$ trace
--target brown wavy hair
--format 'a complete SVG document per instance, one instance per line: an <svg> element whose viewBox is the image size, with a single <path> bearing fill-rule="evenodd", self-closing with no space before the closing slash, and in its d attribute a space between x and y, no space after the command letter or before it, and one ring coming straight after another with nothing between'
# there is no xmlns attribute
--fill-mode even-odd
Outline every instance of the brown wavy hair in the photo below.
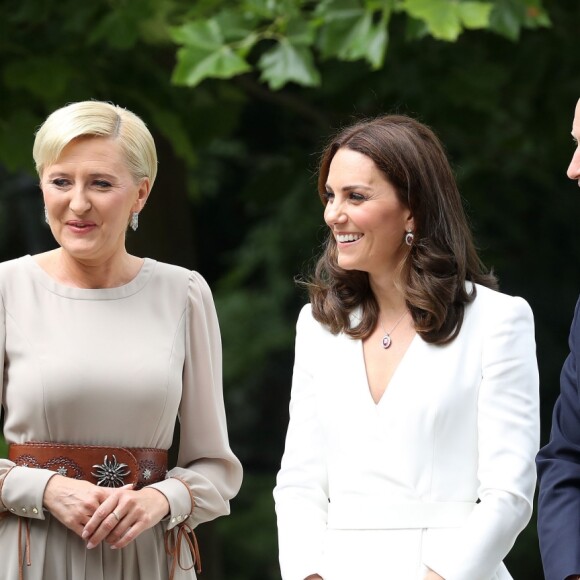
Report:
<svg viewBox="0 0 580 580"><path fill-rule="evenodd" d="M411 210L414 222L414 240L401 265L401 288L416 330L427 343L440 344L451 342L458 334L462 326L465 306L476 298L476 286L466 287L466 280L496 289L497 281L493 273L487 270L478 256L454 176L441 142L430 128L408 116L386 115L374 119L362 121L341 130L330 140L321 157L318 179L318 191L322 202L326 205L326 184L332 159L339 149L346 148L363 154L370 158L395 188L401 203ZM370 286L368 273L360 271L343 269L338 266L336 240L330 232L313 274L307 283L314 318L335 333L343 332L355 338L363 339L371 334L378 321L379 307ZM351 326L350 313L359 306L363 315L357 326Z"/></svg>

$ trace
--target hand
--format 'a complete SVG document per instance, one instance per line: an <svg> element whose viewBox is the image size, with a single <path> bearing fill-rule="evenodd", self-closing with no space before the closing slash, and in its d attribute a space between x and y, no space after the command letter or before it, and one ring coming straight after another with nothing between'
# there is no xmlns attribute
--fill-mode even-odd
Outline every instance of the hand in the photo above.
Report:
<svg viewBox="0 0 580 580"><path fill-rule="evenodd" d="M435 572L433 570L429 569L426 574L424 578L424 580L444 580L444 578Z"/></svg>
<svg viewBox="0 0 580 580"><path fill-rule="evenodd" d="M105 541L114 549L119 549L126 546L144 531L154 526L168 513L170 508L168 501L164 495L154 488L145 488L135 491L126 486L124 488L112 489L109 496L94 512L92 516L85 526L81 536L87 543L87 548L91 549Z"/></svg>
<svg viewBox="0 0 580 580"><path fill-rule="evenodd" d="M73 479L56 474L50 478L44 492L43 505L55 518L68 528L81 537L85 526L101 503L107 499L109 490L85 481Z"/></svg>

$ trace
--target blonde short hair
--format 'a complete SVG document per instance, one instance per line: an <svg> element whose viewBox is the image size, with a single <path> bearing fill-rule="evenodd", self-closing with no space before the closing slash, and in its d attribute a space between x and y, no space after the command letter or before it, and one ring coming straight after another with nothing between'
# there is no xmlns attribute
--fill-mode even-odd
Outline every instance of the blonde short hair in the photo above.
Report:
<svg viewBox="0 0 580 580"><path fill-rule="evenodd" d="M118 140L125 155L128 167L136 182L140 182L143 178L148 178L152 188L157 172L157 158L154 140L145 123L136 115L128 110L107 102L91 100L68 104L50 114L36 134L33 150L33 156L39 177L47 166L56 162L64 149L70 142L79 137L101 137Z"/></svg>

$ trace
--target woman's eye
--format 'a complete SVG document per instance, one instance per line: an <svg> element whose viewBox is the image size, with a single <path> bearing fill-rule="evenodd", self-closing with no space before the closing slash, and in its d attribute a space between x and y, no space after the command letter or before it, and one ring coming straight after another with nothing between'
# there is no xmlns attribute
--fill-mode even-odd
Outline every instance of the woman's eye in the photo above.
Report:
<svg viewBox="0 0 580 580"><path fill-rule="evenodd" d="M364 195L355 192L351 192L350 197L353 201L363 201L366 199Z"/></svg>
<svg viewBox="0 0 580 580"><path fill-rule="evenodd" d="M95 186L102 189L111 187L111 183L107 181L103 180L96 180L94 183Z"/></svg>
<svg viewBox="0 0 580 580"><path fill-rule="evenodd" d="M326 191L323 195L324 198L326 202L328 202L334 199L334 195L332 192Z"/></svg>
<svg viewBox="0 0 580 580"><path fill-rule="evenodd" d="M64 187L68 185L69 184L68 180L67 180L63 178L54 178L56 179L52 179L50 183L56 186L57 187Z"/></svg>

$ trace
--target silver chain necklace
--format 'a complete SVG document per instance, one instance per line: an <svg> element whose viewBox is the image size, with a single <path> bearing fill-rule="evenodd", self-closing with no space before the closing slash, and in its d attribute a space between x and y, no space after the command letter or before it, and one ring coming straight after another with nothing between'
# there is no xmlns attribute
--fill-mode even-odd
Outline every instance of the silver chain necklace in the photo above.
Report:
<svg viewBox="0 0 580 580"><path fill-rule="evenodd" d="M379 323L384 334L381 340L382 347L387 350L392 344L392 340L391 335L403 319L408 313L408 311L405 311L395 324L391 330L387 332L382 324L379 318Z"/></svg>

